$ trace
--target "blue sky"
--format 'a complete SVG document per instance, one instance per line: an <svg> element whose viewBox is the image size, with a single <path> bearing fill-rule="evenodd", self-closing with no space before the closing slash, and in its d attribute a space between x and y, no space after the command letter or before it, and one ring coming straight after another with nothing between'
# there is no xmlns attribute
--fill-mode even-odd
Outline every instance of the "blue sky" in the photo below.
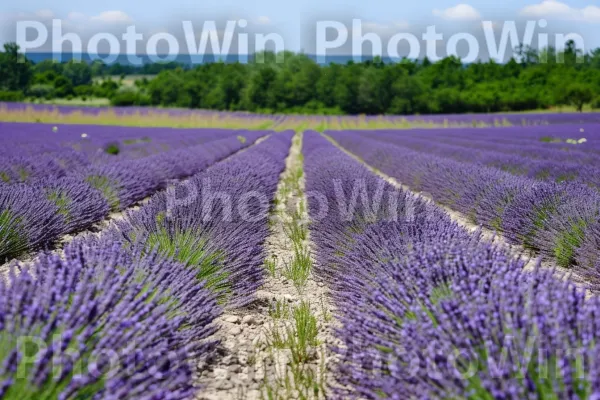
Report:
<svg viewBox="0 0 600 400"><path fill-rule="evenodd" d="M211 17L226 14L238 13L247 18L264 16L273 21L290 22L298 21L303 15L308 17L320 13L326 14L339 12L343 10L357 17L383 22L392 18L403 20L419 19L424 20L431 20L434 9L447 9L461 3L451 0L415 1L401 2L390 0L339 0L335 1L311 0L283 2L278 0L254 0L250 2L242 0L226 0L199 2L198 0L171 0L167 2L154 0L108 0L89 2L57 0L50 4L45 0L22 0L18 2L4 2L0 7L1 13L34 13L40 10L50 10L59 16L66 16L72 12L79 12L91 16L99 15L106 11L122 11L135 20L158 23L165 18L178 17L178 13L201 13ZM506 0L499 2L472 0L466 3L478 10L484 17L492 18L510 15L516 16L525 6L547 3L545 7L548 11L557 6L548 1ZM594 4L594 0L563 0L562 4L573 9L583 9Z"/></svg>
<svg viewBox="0 0 600 400"><path fill-rule="evenodd" d="M222 0L216 1L180 0L161 1L151 0L109 0L85 2L68 0L57 0L51 3L44 0L23 0L0 4L0 43L16 39L16 21L31 20L40 21L49 26L51 19L62 19L65 32L73 32L88 37L97 32L111 32L120 36L130 24L146 35L162 32L169 32L179 37L177 31L181 31L181 20L193 20L200 30L203 21L216 20L221 34L226 20L248 20L247 32L277 33L284 38L286 49L296 51L310 47L313 40L316 21L333 20L349 25L352 18L360 18L363 24L363 32L369 31L388 37L398 32L408 32L420 37L426 26L435 25L449 35L455 32L473 32L475 36L481 37L481 20L489 20L498 25L507 20L514 20L524 24L526 20L548 20L547 33L576 33L584 37L586 49L600 47L600 6L594 4L595 0L504 0L496 2L477 0L463 2L454 0L411 1L403 2L388 0L313 0L293 1L267 0Z"/></svg>

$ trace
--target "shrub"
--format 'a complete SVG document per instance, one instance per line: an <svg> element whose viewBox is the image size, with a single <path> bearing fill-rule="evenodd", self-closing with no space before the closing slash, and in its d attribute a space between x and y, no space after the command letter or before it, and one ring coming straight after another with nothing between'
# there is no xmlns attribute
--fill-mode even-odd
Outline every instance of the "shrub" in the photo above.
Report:
<svg viewBox="0 0 600 400"><path fill-rule="evenodd" d="M21 91L0 91L0 101L2 101L15 102L24 100L25 97L23 92Z"/></svg>
<svg viewBox="0 0 600 400"><path fill-rule="evenodd" d="M150 99L147 95L131 90L123 90L125 91L120 91L113 95L110 99L111 105L116 106L143 106L150 105Z"/></svg>
<svg viewBox="0 0 600 400"><path fill-rule="evenodd" d="M48 84L35 84L30 87L30 88L28 92L29 95L34 97L37 98L44 98L49 99L53 97L54 97L54 88L52 85Z"/></svg>
<svg viewBox="0 0 600 400"><path fill-rule="evenodd" d="M120 153L120 149L118 144L116 143L109 143L104 149L105 153L112 155L117 155Z"/></svg>
<svg viewBox="0 0 600 400"><path fill-rule="evenodd" d="M565 95L565 99L571 104L577 108L577 111L581 112L585 104L593 101L593 94L592 89L585 85L581 84L573 84L567 88Z"/></svg>
<svg viewBox="0 0 600 400"><path fill-rule="evenodd" d="M208 339L215 330L211 323L220 312L213 296L184 266L155 257L121 251L116 242L89 246L82 244L68 245L63 258L57 255L41 255L32 268L38 275L31 274L26 266L18 267L23 271L10 274L8 283L0 285L0 314L3 322L0 326L2 374L1 398L13 399L154 398L181 400L191 398L194 394L192 361L197 357L211 355L216 343Z"/></svg>
<svg viewBox="0 0 600 400"><path fill-rule="evenodd" d="M94 88L90 85L79 85L74 88L74 91L77 96L83 97L87 97L92 96L94 92Z"/></svg>

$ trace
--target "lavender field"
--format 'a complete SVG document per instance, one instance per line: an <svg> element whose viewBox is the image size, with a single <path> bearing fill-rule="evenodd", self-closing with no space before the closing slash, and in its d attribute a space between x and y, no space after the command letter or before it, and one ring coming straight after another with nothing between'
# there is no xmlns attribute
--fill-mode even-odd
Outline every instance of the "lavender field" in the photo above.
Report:
<svg viewBox="0 0 600 400"><path fill-rule="evenodd" d="M600 399L600 116L596 114L527 114L395 117L342 117L286 116L156 109L83 109L3 103L0 112L0 174L0 399Z"/></svg>
<svg viewBox="0 0 600 400"><path fill-rule="evenodd" d="M149 107L84 107L21 103L0 103L0 121L11 122L20 122L115 125L124 126L193 128L202 127L224 127L242 129L275 129L279 131L289 129L311 129L321 131L325 129L386 129L472 127L542 126L560 124L600 123L600 112L582 113L573 112L557 113L470 114L454 115L373 116L361 115L329 116L272 114L255 114L247 112L227 112L204 110L153 108Z"/></svg>

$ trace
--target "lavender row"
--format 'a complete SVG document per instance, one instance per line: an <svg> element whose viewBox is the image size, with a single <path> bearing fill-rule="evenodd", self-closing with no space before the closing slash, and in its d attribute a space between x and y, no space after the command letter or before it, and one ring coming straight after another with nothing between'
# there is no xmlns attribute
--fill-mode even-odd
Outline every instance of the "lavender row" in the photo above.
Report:
<svg viewBox="0 0 600 400"><path fill-rule="evenodd" d="M85 229L106 217L110 211L124 209L165 187L171 179L179 179L196 173L227 156L247 146L266 133L262 132L246 132L244 143L233 137L215 141L188 149L182 149L153 156L138 160L131 160L105 165L92 166L83 171L64 178L43 180L32 186L23 184L0 187L0 260L17 256L25 251L40 248L53 242L63 235Z"/></svg>
<svg viewBox="0 0 600 400"><path fill-rule="evenodd" d="M437 128L424 130L381 130L380 133L390 135L400 134L429 140L438 141L450 144L460 144L464 146L494 150L506 149L507 152L513 151L518 154L530 157L538 158L543 155L545 151L561 152L564 157L572 156L571 160L576 160L580 157L588 157L596 160L600 152L600 124L569 125L552 125L537 127L508 127L503 129L491 128L480 128L442 129ZM585 139L583 143L568 143L568 139L578 140ZM538 154L541 150L542 154Z"/></svg>
<svg viewBox="0 0 600 400"><path fill-rule="evenodd" d="M211 129L195 129L141 128L70 125L53 126L44 124L0 123L0 184L4 185L22 182L32 183L43 178L59 178L95 165L139 159L165 152L192 147L216 140L239 135L243 133L231 130Z"/></svg>
<svg viewBox="0 0 600 400"><path fill-rule="evenodd" d="M522 126L509 127L505 130L500 130L490 127L453 129L454 134L451 136L477 142L496 142L506 144L528 144L551 143L553 141L545 141L545 139L552 138L560 139L563 145L568 138L577 139L584 137L588 139L595 139L591 142L597 144L596 140L600 138L600 125L596 122L590 122L580 124L568 124L536 126ZM423 131L407 131L426 137L448 137L447 129L434 128ZM394 129L386 131L393 133Z"/></svg>
<svg viewBox="0 0 600 400"><path fill-rule="evenodd" d="M523 261L511 259L506 249L491 246L454 223L438 207L393 188L315 133L306 133L304 146L306 182L311 220L311 236L315 244L317 272L330 282L338 309L337 316L341 325L336 332L343 345L335 349L340 358L336 373L339 385L334 398L352 399L455 398L524 399L555 398L568 399L597 398L600 394L600 349L599 345L600 301L596 297L589 299L570 282L556 279L550 271L523 271ZM380 199L396 199L384 202L379 210L373 210L374 201L358 203L348 219L348 210L333 209L332 205L340 204L340 196L351 199L359 182L364 193Z"/></svg>
<svg viewBox="0 0 600 400"><path fill-rule="evenodd" d="M368 123L384 120L401 123L405 121L414 122L422 122L438 124L470 124L482 123L490 125L506 123L514 125L546 125L584 123L589 122L600 122L600 113L583 113L571 112L569 113L525 113L438 115L390 116L326 116L322 117L314 116L303 117L303 119L310 120L319 119L326 122L341 121L357 122L363 120ZM269 118L275 121L283 121L288 116L280 114L255 114L247 112L228 112L182 109L166 109L147 107L110 107L110 111L118 115L141 115L164 114L177 117L186 116L203 116L213 118L243 118L248 120ZM0 111L9 112L25 112L29 110L47 112L53 112L61 114L81 113L87 115L97 115L108 110L104 107L95 107L59 106L43 104L11 103L0 103Z"/></svg>
<svg viewBox="0 0 600 400"><path fill-rule="evenodd" d="M125 251L119 244L109 242L91 247L77 242L66 246L64 256L41 254L32 266L21 266L22 272L11 274L7 281L0 280L0 334L4 351L0 352L0 399L39 399L43 398L68 399L86 398L105 399L191 399L196 390L193 386L193 373L198 360L213 355L217 344L209 339L216 329L212 322L220 313L215 295L195 278L194 272L183 265L138 249Z"/></svg>
<svg viewBox="0 0 600 400"><path fill-rule="evenodd" d="M600 195L598 191L581 184L544 182L516 176L497 169L459 162L409 150L395 145L362 138L359 133L345 132L329 132L343 147L360 157L368 164L395 178L412 189L429 193L436 201L464 214L473 222L502 233L509 242L534 249L563 267L576 266L580 274L597 286L600 282L599 246L600 242Z"/></svg>
<svg viewBox="0 0 600 400"><path fill-rule="evenodd" d="M600 189L600 169L598 164L592 165L585 163L590 160L579 157L580 162L572 160L568 162L559 160L566 153L559 149L546 151L547 160L540 160L520 155L514 155L513 151L502 152L481 149L474 145L464 147L452 144L456 141L451 138L452 132L446 135L447 140L450 144L444 143L440 138L418 137L414 135L405 135L397 133L386 133L370 132L363 135L364 137L384 143L392 143L397 146L462 162L478 164L500 169L515 175L524 176L534 179L559 182L568 181L574 181ZM532 156L539 156L542 151L536 152Z"/></svg>
<svg viewBox="0 0 600 400"><path fill-rule="evenodd" d="M107 111L111 111L118 115L148 115L152 113L161 113L175 116L196 115L201 115L210 117L219 116L224 117L233 116L244 117L249 120L264 117L260 114L253 114L248 112L238 111L233 112L227 111L198 110L182 109L171 109L147 107L102 107L80 106L40 104L5 102L0 102L0 108L9 111L18 111L22 112L28 110L54 112L61 114L81 113L89 115L97 115Z"/></svg>
<svg viewBox="0 0 600 400"><path fill-rule="evenodd" d="M420 136L423 141L423 147L432 142L456 146L473 151L490 151L527 158L533 160L548 161L552 161L564 163L577 163L581 165L596 164L600 163L600 154L595 154L591 146L600 142L598 139L586 139L585 144L560 144L548 142L537 141L529 143L519 143L515 140L509 139L504 143L501 142L501 137L497 138L482 139L477 137L475 132L471 138L462 138L455 136L457 132L455 130L447 131L445 135L433 136ZM416 133L410 137L416 139L417 135ZM507 131L512 131L514 128L506 128ZM499 134L504 132L496 132Z"/></svg>
<svg viewBox="0 0 600 400"><path fill-rule="evenodd" d="M95 125L57 124L27 123L11 123L1 122L0 127L1 134L0 139L0 155L7 156L17 153L24 156L59 153L67 149L73 149L84 153L88 156L94 156L98 149L110 143L119 143L124 154L130 153L134 154L144 148L151 152L164 151L164 147L171 149L193 145L205 138L218 138L222 135L232 134L234 131L230 129L191 129L109 126Z"/></svg>
<svg viewBox="0 0 600 400"><path fill-rule="evenodd" d="M262 245L267 233L267 215L270 204L247 203L243 215L227 215L225 197L230 196L238 202L246 193L260 193L269 199L273 198L291 140L290 133L275 136L247 151L218 164L195 176L185 185L179 185L173 193L176 208L167 211L165 193L155 195L147 205L134 212L129 212L126 219L101 236L89 235L80 237L66 246L64 257L41 254L30 271L25 265L19 275L11 274L8 284L0 280L0 332L5 350L0 355L0 398L73 398L193 399L201 388L194 386L194 375L199 364L213 358L216 343L210 339L217 328L212 322L221 312L222 291L207 277L219 270L227 276L230 305L247 303L262 278ZM207 207L208 214L202 214L207 203L188 196L191 188L197 189L200 200L212 193L224 204Z"/></svg>
<svg viewBox="0 0 600 400"><path fill-rule="evenodd" d="M265 141L242 153L216 164L169 190L157 193L140 209L127 212L123 220L119 220L98 240L123 243L126 247L136 247L141 244L196 270L198 278L206 282L207 287L220 294L220 299L230 306L240 306L248 303L264 278L264 257L263 244L268 234L268 216L291 143L293 131L274 135ZM92 235L85 240L94 242L97 238Z"/></svg>
<svg viewBox="0 0 600 400"><path fill-rule="evenodd" d="M587 125L585 130L576 135L564 135L577 140L586 139L585 142L576 144L566 143L564 138L559 142L555 141L551 132L556 127L550 126L544 127L534 130L518 127L505 128L501 130L481 128L477 129L446 129L410 130L404 131L399 135L399 131L379 131L378 133L392 137L408 137L412 139L420 139L429 143L434 142L471 148L475 150L488 150L517 155L528 158L544 160L552 160L564 162L597 163L600 159L598 152L600 143L600 125ZM578 127L573 131L578 131L583 128ZM558 130L564 134L566 130Z"/></svg>

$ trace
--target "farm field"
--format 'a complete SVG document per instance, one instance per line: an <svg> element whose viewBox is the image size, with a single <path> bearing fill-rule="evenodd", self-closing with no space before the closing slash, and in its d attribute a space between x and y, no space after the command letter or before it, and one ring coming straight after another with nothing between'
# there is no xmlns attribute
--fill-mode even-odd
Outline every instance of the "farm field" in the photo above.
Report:
<svg viewBox="0 0 600 400"><path fill-rule="evenodd" d="M152 109L100 109L0 103L0 201L0 395L1 399L517 399L599 399L600 387L600 115L591 113L384 117L321 117Z"/></svg>
<svg viewBox="0 0 600 400"><path fill-rule="evenodd" d="M0 121L14 122L111 125L124 126L193 128L202 127L225 127L235 129L273 129L279 131L290 129L298 130L355 129L399 129L422 128L537 126L561 124L600 123L600 112L529 113L438 115L390 116L367 116L363 115L329 116L271 114L257 114L246 112L238 112L142 107L80 107L65 105L31 104L27 103L0 103Z"/></svg>

